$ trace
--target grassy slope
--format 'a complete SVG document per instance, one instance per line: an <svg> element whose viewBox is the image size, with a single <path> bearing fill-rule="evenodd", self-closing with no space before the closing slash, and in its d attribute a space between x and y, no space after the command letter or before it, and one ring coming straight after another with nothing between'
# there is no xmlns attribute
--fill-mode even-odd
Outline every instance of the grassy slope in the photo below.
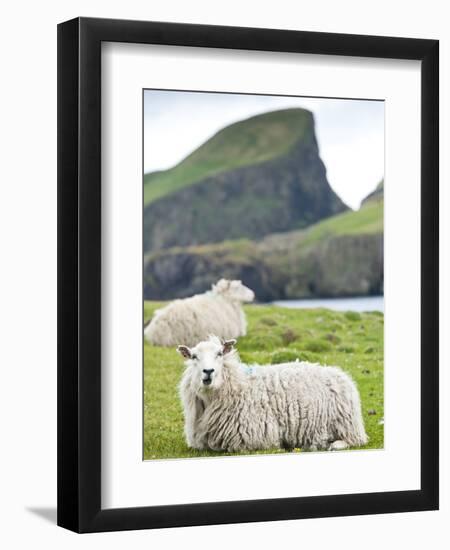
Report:
<svg viewBox="0 0 450 550"><path fill-rule="evenodd" d="M250 305L245 308L249 324L248 336L239 339L238 348L243 362L276 363L298 359L319 362L323 364L338 365L351 375L357 384L361 395L364 420L370 441L366 448L383 448L384 428L380 422L384 416L383 389L383 315L375 313L341 313L323 309L293 310L271 306ZM154 347L145 342L144 349L144 459L152 459L209 456L218 456L218 453L188 449L183 436L183 415L176 389L183 371L183 361L174 349ZM154 302L145 302L145 320L149 319L158 304ZM274 450L266 452L285 452Z"/></svg>
<svg viewBox="0 0 450 550"><path fill-rule="evenodd" d="M334 236L379 233L383 233L383 200L379 201L371 201L365 204L357 211L349 211L326 219L312 226L304 231L304 238L301 243L305 246L314 244L325 238Z"/></svg>
<svg viewBox="0 0 450 550"><path fill-rule="evenodd" d="M367 202L372 201L382 200L384 197L384 180L381 180L375 189L368 195L363 199L362 204L366 204Z"/></svg>
<svg viewBox="0 0 450 550"><path fill-rule="evenodd" d="M307 130L311 128L312 117L308 111L301 109L289 109L262 114L231 125L221 130L176 166L168 170L150 173L144 176L144 206L157 199L214 174L239 167L263 162L281 155L287 153L294 143L308 134Z"/></svg>

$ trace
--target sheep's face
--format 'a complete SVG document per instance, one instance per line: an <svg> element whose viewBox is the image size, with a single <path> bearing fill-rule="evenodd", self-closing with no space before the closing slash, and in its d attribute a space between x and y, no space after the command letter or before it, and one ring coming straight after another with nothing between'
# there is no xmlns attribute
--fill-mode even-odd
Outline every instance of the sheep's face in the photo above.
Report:
<svg viewBox="0 0 450 550"><path fill-rule="evenodd" d="M206 341L201 342L192 348L182 345L178 346L177 350L186 360L186 365L190 372L194 384L201 392L216 389L222 385L223 381L223 377L224 357L233 350L236 340L221 341L218 337L212 336Z"/></svg>
<svg viewBox="0 0 450 550"><path fill-rule="evenodd" d="M213 285L213 289L216 293L225 295L226 296L233 300L241 302L251 302L254 300L255 296L254 292L249 288L244 285L241 280L234 280L220 279L216 285Z"/></svg>

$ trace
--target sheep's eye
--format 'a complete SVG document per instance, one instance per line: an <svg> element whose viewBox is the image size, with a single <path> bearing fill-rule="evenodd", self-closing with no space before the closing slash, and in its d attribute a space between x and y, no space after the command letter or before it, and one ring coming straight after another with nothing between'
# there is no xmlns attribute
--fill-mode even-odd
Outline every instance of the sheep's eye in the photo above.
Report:
<svg viewBox="0 0 450 550"><path fill-rule="evenodd" d="M223 352L221 351L220 350L217 354L217 357L222 357L223 356Z"/></svg>
<svg viewBox="0 0 450 550"><path fill-rule="evenodd" d="M194 360L198 360L198 356L194 354L195 355L192 355L191 359Z"/></svg>

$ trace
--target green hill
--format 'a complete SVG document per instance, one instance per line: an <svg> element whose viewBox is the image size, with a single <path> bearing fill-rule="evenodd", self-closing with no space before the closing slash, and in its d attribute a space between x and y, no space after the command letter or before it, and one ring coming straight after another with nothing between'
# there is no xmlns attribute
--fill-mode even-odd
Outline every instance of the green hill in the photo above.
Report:
<svg viewBox="0 0 450 550"><path fill-rule="evenodd" d="M290 109L263 114L226 127L171 170L152 174L147 177L144 190L147 203L144 209L144 251L148 252L180 246L190 246L244 238L259 239L269 234L304 228L318 221L348 209L328 184L325 166L320 158L315 134L313 114L303 109Z"/></svg>
<svg viewBox="0 0 450 550"><path fill-rule="evenodd" d="M301 109L288 109L284 110L266 113L232 124L221 130L181 162L169 170L155 172L144 175L144 205L148 204L163 196L174 192L210 176L226 171L241 167L260 163L280 156L288 152L298 140L302 140L312 135L313 121L311 112Z"/></svg>

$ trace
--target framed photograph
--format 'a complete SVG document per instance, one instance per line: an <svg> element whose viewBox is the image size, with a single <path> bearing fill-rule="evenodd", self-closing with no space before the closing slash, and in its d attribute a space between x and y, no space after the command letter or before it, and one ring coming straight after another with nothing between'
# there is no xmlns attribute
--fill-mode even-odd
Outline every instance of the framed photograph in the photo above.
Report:
<svg viewBox="0 0 450 550"><path fill-rule="evenodd" d="M429 510L438 509L438 41L430 40L150 22L77 18L58 26L58 525L79 532L89 532Z"/></svg>

